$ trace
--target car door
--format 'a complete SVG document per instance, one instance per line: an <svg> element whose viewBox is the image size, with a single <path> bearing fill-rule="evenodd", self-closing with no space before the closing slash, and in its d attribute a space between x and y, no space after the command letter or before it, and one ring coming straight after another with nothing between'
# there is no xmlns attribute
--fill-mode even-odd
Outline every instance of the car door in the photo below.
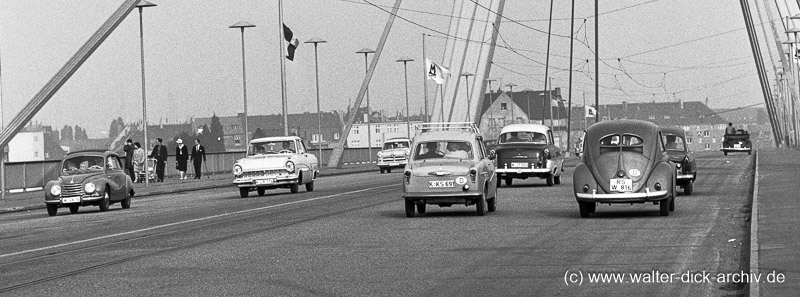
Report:
<svg viewBox="0 0 800 297"><path fill-rule="evenodd" d="M124 187L126 184L126 180L127 176L123 170L121 163L117 155L109 155L107 158L106 170L107 174L107 178L110 182L108 183L110 187L110 195L112 200L117 200L122 199L119 197L124 197Z"/></svg>
<svg viewBox="0 0 800 297"><path fill-rule="evenodd" d="M495 178L496 178L495 171L494 160L490 160L483 140L479 138L476 142L478 150L477 151L481 165L476 167L482 172L478 172L483 176L483 180L488 182L484 184L487 184L489 188L487 192L490 193L495 193L497 184Z"/></svg>
<svg viewBox="0 0 800 297"><path fill-rule="evenodd" d="M302 139L298 139L296 142L298 150L297 153L299 159L302 164L302 167L306 169L301 173L303 174L302 179L304 181L310 181L313 177L314 172L317 167L317 162L316 157L308 152Z"/></svg>

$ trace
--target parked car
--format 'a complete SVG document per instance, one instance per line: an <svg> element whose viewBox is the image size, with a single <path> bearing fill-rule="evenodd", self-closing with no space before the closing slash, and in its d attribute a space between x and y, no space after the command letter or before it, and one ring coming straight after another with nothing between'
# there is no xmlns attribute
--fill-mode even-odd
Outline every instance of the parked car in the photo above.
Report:
<svg viewBox="0 0 800 297"><path fill-rule="evenodd" d="M684 130L678 127L666 127L662 129L666 151L670 162L676 165L676 178L677 186L682 187L684 195L691 195L693 191L693 182L695 181L697 173L697 168L693 152L688 149Z"/></svg>
<svg viewBox="0 0 800 297"><path fill-rule="evenodd" d="M407 138L395 138L384 141L382 150L377 153L378 161L377 165L379 168L381 174L386 172L391 173L391 169L404 168L408 161L408 157L410 152L411 140Z"/></svg>
<svg viewBox="0 0 800 297"><path fill-rule="evenodd" d="M249 196L249 192L255 190L261 196L265 195L265 190L279 188L289 188L291 193L298 193L300 185L305 185L306 190L310 192L314 190L314 182L319 174L317 158L308 151L302 139L296 136L289 136L285 137L269 137L250 140L245 158L237 160L233 166L234 183L239 189L240 195L243 199Z"/></svg>
<svg viewBox="0 0 800 297"><path fill-rule="evenodd" d="M497 191L495 169L493 163L494 155L486 151L482 137L477 127L471 123L425 123L418 126L421 131L414 138L410 162L405 167L403 179L403 193L406 215L412 218L416 213L425 214L427 204L433 204L443 207L449 207L454 204L475 205L479 216L496 210Z"/></svg>
<svg viewBox="0 0 800 297"><path fill-rule="evenodd" d="M660 206L660 215L667 216L675 207L674 197L676 192L676 166L670 162L668 157L660 128L653 123L639 120L610 120L596 123L587 128L585 133L583 155L580 163L576 166L573 177L573 186L581 217L586 217L595 212L597 204L628 204L650 202Z"/></svg>
<svg viewBox="0 0 800 297"><path fill-rule="evenodd" d="M731 152L747 152L749 156L752 152L752 144L747 130L738 129L735 134L724 134L723 146L721 149L726 156Z"/></svg>
<svg viewBox="0 0 800 297"><path fill-rule="evenodd" d="M101 211L107 211L112 204L119 203L124 210L130 208L132 197L135 193L132 181L124 171L123 164L116 153L112 151L88 150L69 153L62 160L58 180L49 181L44 188L46 208L49 216L56 216L59 207L68 207L71 213L77 213L81 206L98 206Z"/></svg>
<svg viewBox="0 0 800 297"><path fill-rule="evenodd" d="M498 138L498 144L495 150L497 157L496 164L498 177L497 184L499 188L501 179L505 180L507 186L512 185L514 179L526 179L530 177L545 179L548 186L561 183L561 175L563 168L562 150L554 144L553 134L549 127L537 124L514 124L503 127Z"/></svg>

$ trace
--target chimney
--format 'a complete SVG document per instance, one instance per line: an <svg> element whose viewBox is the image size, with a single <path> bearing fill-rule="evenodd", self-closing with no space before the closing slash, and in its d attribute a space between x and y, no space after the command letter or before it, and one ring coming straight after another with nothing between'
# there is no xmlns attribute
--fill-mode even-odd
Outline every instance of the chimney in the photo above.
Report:
<svg viewBox="0 0 800 297"><path fill-rule="evenodd" d="M680 99L678 100L680 105L680 109L684 109L684 104L682 100L683 99Z"/></svg>

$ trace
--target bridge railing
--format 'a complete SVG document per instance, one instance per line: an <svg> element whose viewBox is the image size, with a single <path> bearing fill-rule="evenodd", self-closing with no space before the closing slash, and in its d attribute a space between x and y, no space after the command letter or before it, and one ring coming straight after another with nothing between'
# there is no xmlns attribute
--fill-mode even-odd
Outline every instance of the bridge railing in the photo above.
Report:
<svg viewBox="0 0 800 297"><path fill-rule="evenodd" d="M9 162L5 162L5 175L1 177L5 180L5 188L7 192L16 192L41 190L47 182L58 178L61 161L56 159L51 161ZM203 174L230 174L235 161L245 156L245 151L230 151L232 152L208 153L203 168ZM369 163L368 148L346 148L342 158L344 166ZM175 167L175 158L173 154L168 157L165 173L167 177L175 176L179 174ZM332 148L323 148L320 164L325 165L332 152ZM308 151L319 158L319 152L316 148ZM188 164L188 173L193 174L192 164ZM377 160L377 156L372 156L373 163ZM373 153L377 153L377 149Z"/></svg>

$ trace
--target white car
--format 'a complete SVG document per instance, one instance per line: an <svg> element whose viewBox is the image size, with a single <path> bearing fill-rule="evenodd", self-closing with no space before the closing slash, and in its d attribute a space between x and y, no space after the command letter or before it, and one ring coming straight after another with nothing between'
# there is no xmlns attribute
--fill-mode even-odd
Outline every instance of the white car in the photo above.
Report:
<svg viewBox="0 0 800 297"><path fill-rule="evenodd" d="M233 166L234 184L238 187L242 198L248 197L250 191L255 190L262 197L267 189L284 188L289 188L292 193L298 193L300 185L304 185L307 191L314 191L314 181L319 174L317 158L307 150L303 140L296 136L288 136L284 137L269 137L250 140L246 157L236 161Z"/></svg>
<svg viewBox="0 0 800 297"><path fill-rule="evenodd" d="M381 175L386 172L391 173L392 168L404 168L408 162L408 157L410 152L411 140L407 138L395 138L384 141L383 147L381 151L377 153L378 161L377 166L379 167Z"/></svg>

